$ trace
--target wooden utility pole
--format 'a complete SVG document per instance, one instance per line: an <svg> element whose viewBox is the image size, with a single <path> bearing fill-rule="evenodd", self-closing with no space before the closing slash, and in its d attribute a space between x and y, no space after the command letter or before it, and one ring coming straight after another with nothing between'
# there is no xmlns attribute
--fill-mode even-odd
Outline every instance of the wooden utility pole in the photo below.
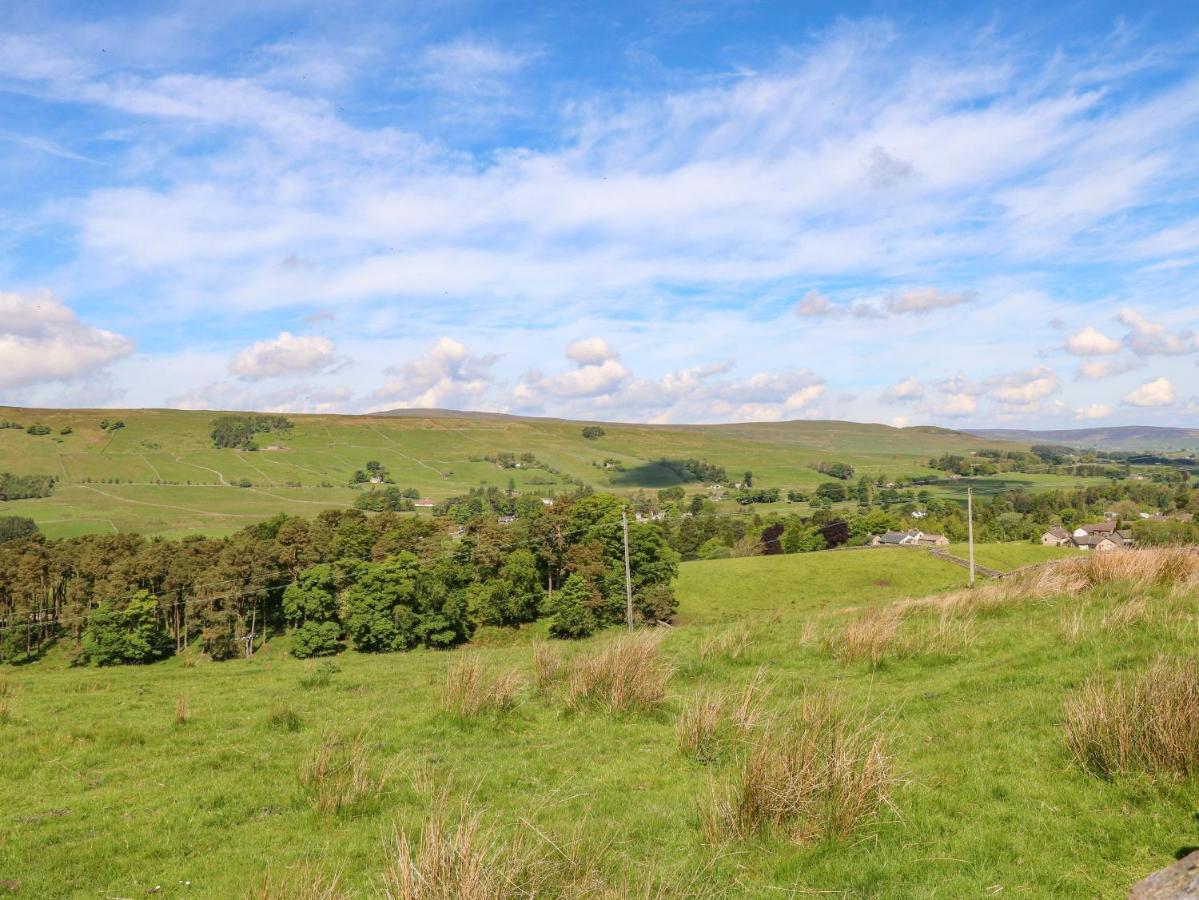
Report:
<svg viewBox="0 0 1199 900"><path fill-rule="evenodd" d="M972 488L968 487L967 491L968 513L968 534L969 556L969 585L973 588L975 581L975 562L974 539L973 524L972 501Z"/></svg>
<svg viewBox="0 0 1199 900"><path fill-rule="evenodd" d="M627 512L622 508L622 521L625 579L628 629L632 631L634 626L633 617L633 595L632 591Z"/></svg>

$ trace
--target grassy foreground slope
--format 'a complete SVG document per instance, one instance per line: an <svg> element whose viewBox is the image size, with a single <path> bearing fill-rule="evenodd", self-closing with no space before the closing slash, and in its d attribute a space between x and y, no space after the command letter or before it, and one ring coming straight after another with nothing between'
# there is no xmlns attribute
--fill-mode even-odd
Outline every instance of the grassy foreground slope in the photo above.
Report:
<svg viewBox="0 0 1199 900"><path fill-rule="evenodd" d="M731 480L752 470L757 484L808 491L829 478L808 467L814 461L841 461L855 466L855 476L938 475L926 465L930 457L990 446L1017 447L941 429L907 428L839 422L794 422L709 426L652 426L604 424L603 438L584 440L581 423L547 419L484 417L291 416L292 431L262 436L260 452L213 448L209 435L215 412L164 410L33 410L0 407L0 419L49 426L50 435L31 435L20 429L0 429L0 472L53 475L60 480L52 498L0 503L0 515L29 515L48 536L60 537L92 532L136 532L174 536L192 533L225 534L273 514L311 515L325 508L351 505L358 493L347 486L352 473L373 459L384 464L399 487L416 487L427 497L444 498L487 485L545 494L571 489L565 478L577 479L602 490L622 492L676 485L680 480L660 459L705 459L726 469ZM1086 479L1019 475L990 487L1026 485L1031 491L1084 484ZM531 453L548 468L505 469L481 458L502 453ZM126 427L114 432L101 429L100 421L121 419ZM947 482L945 491L963 493L962 482ZM603 468L604 460L617 460L619 466Z"/></svg>
<svg viewBox="0 0 1199 900"><path fill-rule="evenodd" d="M1105 781L1081 770L1067 750L1063 720L1067 697L1096 672L1107 681L1134 675L1156 654L1191 653L1196 637L1193 597L1199 566L1177 565L1160 577L1089 572L1090 560L1077 560L1069 577L936 594L925 605L897 604L895 598L960 585L961 571L920 554L885 550L683 564L681 625L663 634L661 653L673 667L664 702L647 712L566 711L558 691L543 696L532 688L534 629L500 634L481 651L338 657L336 673L290 659L279 641L250 661L188 666L185 657L144 669L66 669L49 660L35 668L0 670L7 713L0 721L0 880L21 897L234 897L262 883L264 871L301 880L336 873L347 896L378 896L383 871L395 860L394 827L415 838L443 792L483 813L482 841L494 841L506 860L512 840L576 860L579 895L642 896L647 883L666 896L776 897L786 893L892 897L1031 896L1124 897L1131 882L1170 862L1179 848L1195 844L1194 781L1132 774ZM891 803L846 839L797 843L782 835L709 843L701 830L701 810L741 772L738 745L704 763L680 752L675 724L697 691L737 691L761 668L772 688L767 706L780 715L801 696L833 694L885 736ZM392 778L349 813L320 812L301 780L307 762L329 734L360 735L367 772ZM438 710L448 671L467 658L524 680L513 710L465 719ZM618 638L608 633L566 650L592 656ZM187 699L188 722L174 722L180 697Z"/></svg>

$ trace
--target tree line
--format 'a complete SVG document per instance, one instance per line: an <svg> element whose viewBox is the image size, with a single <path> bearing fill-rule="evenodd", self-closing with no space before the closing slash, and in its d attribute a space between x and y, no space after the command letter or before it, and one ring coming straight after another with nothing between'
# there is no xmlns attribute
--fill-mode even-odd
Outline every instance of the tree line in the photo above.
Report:
<svg viewBox="0 0 1199 900"><path fill-rule="evenodd" d="M0 662L30 662L58 643L83 662L106 664L153 661L191 647L220 660L252 655L264 642L290 632L292 652L298 656L327 655L348 647L370 653L466 643L481 625L512 627L548 614L551 634L574 638L625 618L625 587L620 515L625 502L614 496L581 492L559 498L553 506L529 505L508 525L485 513L463 522L390 513L369 515L357 509L324 511L314 519L280 515L221 539L198 536L175 540L128 535L93 535L49 541L40 534L0 543ZM670 620L677 605L672 588L678 560L657 523L634 523L629 530L635 616L644 621Z"/></svg>

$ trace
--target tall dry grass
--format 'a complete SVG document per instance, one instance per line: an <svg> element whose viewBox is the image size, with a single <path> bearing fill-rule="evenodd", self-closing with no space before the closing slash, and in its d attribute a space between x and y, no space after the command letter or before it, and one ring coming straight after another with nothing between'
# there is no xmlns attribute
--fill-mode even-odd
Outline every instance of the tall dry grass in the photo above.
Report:
<svg viewBox="0 0 1199 900"><path fill-rule="evenodd" d="M743 624L738 626L708 635L702 640L699 646L698 655L701 662L707 662L719 659L737 662L745 659L750 652L751 631L748 625Z"/></svg>
<svg viewBox="0 0 1199 900"><path fill-rule="evenodd" d="M653 632L641 632L618 638L587 654L578 655L570 662L567 676L565 704L572 710L599 706L615 713L651 710L661 705L666 697L666 686L672 670L661 654L661 634Z"/></svg>
<svg viewBox="0 0 1199 900"><path fill-rule="evenodd" d="M709 804L701 811L704 834L710 842L747 839L756 836L779 835L801 844L827 839L844 839L888 807L894 781L886 737L879 731L876 721L847 715L836 701L826 697L807 697L800 703L791 718L774 720L751 739L743 764L731 783L722 789L714 788Z"/></svg>
<svg viewBox="0 0 1199 900"><path fill-rule="evenodd" d="M1199 663L1192 659L1176 660L1162 657L1157 659L1138 677L1109 684L1097 677L1090 679L1066 701L1066 722L1067 744L1076 761L1086 770L1101 777L1110 778L1138 771L1150 774L1186 777L1199 773Z"/></svg>
<svg viewBox="0 0 1199 900"><path fill-rule="evenodd" d="M393 773L393 765L387 764L377 769L371 763L366 731L365 727L352 738L347 738L334 732L327 733L305 762L301 770L300 780L308 792L311 803L317 811L328 814L352 813L376 800L384 793Z"/></svg>
<svg viewBox="0 0 1199 900"><path fill-rule="evenodd" d="M532 652L535 688L540 695L545 696L551 693L556 685L562 678L565 672L565 659L562 651L557 647L553 646L547 641L538 641L533 644Z"/></svg>
<svg viewBox="0 0 1199 900"><path fill-rule="evenodd" d="M765 725L768 717L763 708L771 689L765 682L764 670L759 669L751 680L740 690L731 688L718 692L701 688L686 700L676 724L676 744L680 753L704 764L717 762L729 752L736 741L743 740L746 734Z"/></svg>
<svg viewBox="0 0 1199 900"><path fill-rule="evenodd" d="M599 864L608 846L596 846L586 840L586 822L580 822L568 836L549 837L527 818L509 831L487 825L472 796L468 796L454 807L444 792L437 797L415 840L395 825L388 843L384 883L387 900L514 900L518 898L553 897L575 898L612 896L599 872Z"/></svg>
<svg viewBox="0 0 1199 900"><path fill-rule="evenodd" d="M190 718L189 703L187 693L181 693L178 697L176 702L174 714L174 722L177 726L186 725Z"/></svg>
<svg viewBox="0 0 1199 900"><path fill-rule="evenodd" d="M512 710L517 704L524 683L518 673L509 671L492 674L488 670L481 656L477 654L468 654L449 668L441 702L442 709L453 714L473 718L489 713L504 713Z"/></svg>
<svg viewBox="0 0 1199 900"><path fill-rule="evenodd" d="M826 634L825 641L829 654L843 662L851 663L866 660L875 668L885 659L931 654L951 655L964 652L974 643L977 633L973 622L954 607L940 609L930 618L929 611L909 604L894 604L862 615L843 628L834 629Z"/></svg>
<svg viewBox="0 0 1199 900"><path fill-rule="evenodd" d="M261 883L244 894L244 900L349 900L354 895L340 887L340 875L328 876L309 865L305 865L294 870L281 873L273 869L268 869Z"/></svg>
<svg viewBox="0 0 1199 900"><path fill-rule="evenodd" d="M0 677L0 723L8 721L11 717L12 702L15 692L14 688L4 679Z"/></svg>

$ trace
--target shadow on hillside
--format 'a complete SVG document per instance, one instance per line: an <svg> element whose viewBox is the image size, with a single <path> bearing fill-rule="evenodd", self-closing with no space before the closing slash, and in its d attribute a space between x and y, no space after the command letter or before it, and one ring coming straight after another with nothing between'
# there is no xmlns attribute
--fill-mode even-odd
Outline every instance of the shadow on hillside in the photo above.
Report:
<svg viewBox="0 0 1199 900"><path fill-rule="evenodd" d="M668 487L685 483L671 467L659 462L648 462L620 471L609 472L609 483L615 487L630 487L659 488Z"/></svg>

